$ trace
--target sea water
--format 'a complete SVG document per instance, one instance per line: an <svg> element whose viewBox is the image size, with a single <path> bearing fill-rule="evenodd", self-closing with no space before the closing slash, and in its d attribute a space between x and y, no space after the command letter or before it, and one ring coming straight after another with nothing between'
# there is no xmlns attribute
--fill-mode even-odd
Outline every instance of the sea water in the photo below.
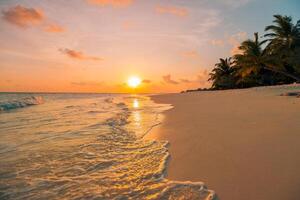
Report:
<svg viewBox="0 0 300 200"><path fill-rule="evenodd" d="M214 199L214 192L207 189L203 183L181 182L172 181L165 178L167 163L170 156L168 152L168 142L162 141L147 140L143 138L154 127L160 124L163 119L162 112L172 107L168 105L154 103L149 96L144 95L98 94L24 94L0 93L0 199L11 199L15 200L32 199L178 199Z"/></svg>

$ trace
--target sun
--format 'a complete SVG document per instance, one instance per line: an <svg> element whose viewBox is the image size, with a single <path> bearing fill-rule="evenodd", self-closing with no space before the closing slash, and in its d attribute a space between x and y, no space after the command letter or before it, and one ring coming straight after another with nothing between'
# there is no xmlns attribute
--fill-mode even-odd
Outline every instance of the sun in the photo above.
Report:
<svg viewBox="0 0 300 200"><path fill-rule="evenodd" d="M141 83L142 82L140 78L136 76L133 76L129 78L127 82L128 86L132 88L134 88L138 87Z"/></svg>

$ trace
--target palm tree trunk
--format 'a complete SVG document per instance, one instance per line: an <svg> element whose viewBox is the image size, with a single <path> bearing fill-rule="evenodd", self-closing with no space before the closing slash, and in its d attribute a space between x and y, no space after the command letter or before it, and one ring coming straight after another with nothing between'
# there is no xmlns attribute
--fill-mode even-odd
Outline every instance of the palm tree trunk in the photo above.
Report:
<svg viewBox="0 0 300 200"><path fill-rule="evenodd" d="M268 67L265 66L264 68L271 71L278 73L279 73L286 76L291 78L298 82L300 82L300 77L297 76L288 72L283 71Z"/></svg>

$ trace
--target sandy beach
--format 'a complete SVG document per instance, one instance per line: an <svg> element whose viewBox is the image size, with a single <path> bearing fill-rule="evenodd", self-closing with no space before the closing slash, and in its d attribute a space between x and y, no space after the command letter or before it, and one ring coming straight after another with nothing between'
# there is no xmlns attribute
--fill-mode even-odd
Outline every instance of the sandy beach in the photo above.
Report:
<svg viewBox="0 0 300 200"><path fill-rule="evenodd" d="M300 91L300 86L283 86L208 92L197 92L181 94L172 94L160 95L152 97L155 102L172 104L174 108L165 112L165 118L162 124L154 129L146 138L170 141L170 149L171 158L168 169L167 179L182 181L204 181L208 187L216 192L221 200L296 200L300 198L300 98L284 96L280 96L281 92Z"/></svg>

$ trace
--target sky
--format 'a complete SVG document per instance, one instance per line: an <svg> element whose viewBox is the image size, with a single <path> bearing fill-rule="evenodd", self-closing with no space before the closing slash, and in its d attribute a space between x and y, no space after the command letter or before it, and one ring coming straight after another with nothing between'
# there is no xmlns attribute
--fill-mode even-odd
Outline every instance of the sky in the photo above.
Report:
<svg viewBox="0 0 300 200"><path fill-rule="evenodd" d="M133 91L125 83L130 76L138 76L143 80L141 85L134 91L150 93L175 92L202 87L209 87L211 83L207 81L209 73L219 59L231 56L235 53L240 42L248 38L252 38L255 31L263 35L264 27L272 23L274 13L292 16L295 21L300 19L300 0L149 0L4 0L0 0L0 92L85 92L116 93Z"/></svg>

